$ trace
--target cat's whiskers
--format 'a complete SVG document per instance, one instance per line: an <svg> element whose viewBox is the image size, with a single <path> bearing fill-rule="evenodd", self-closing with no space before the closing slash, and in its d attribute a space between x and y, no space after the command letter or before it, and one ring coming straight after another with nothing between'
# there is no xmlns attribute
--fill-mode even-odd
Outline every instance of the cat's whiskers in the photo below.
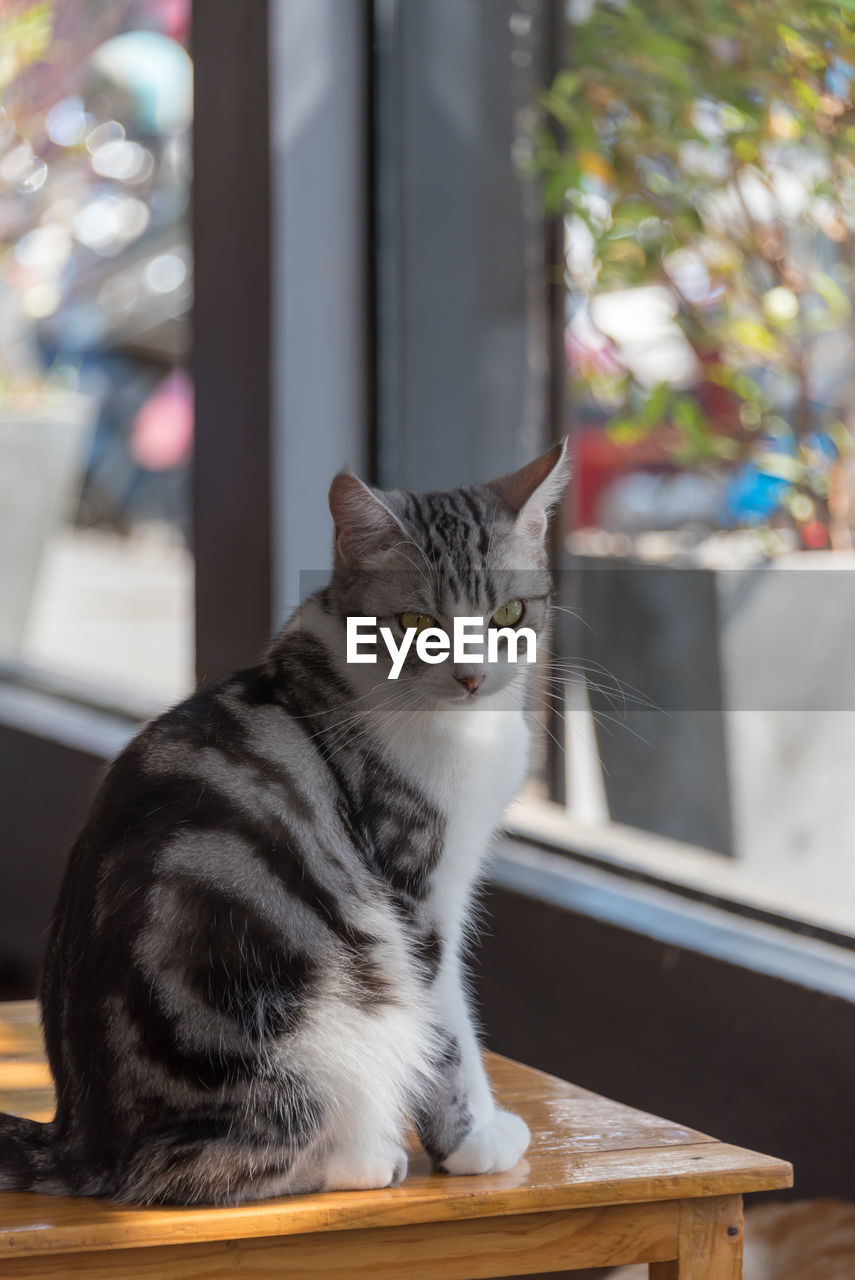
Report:
<svg viewBox="0 0 855 1280"><path fill-rule="evenodd" d="M590 750L592 743L573 722L572 715L555 705L550 704L548 710L562 721L565 727L565 732L573 735L584 746ZM537 727L544 730L556 745L561 753L566 755L567 747L566 741L559 741L541 718L537 718ZM598 750L594 747L594 754L605 777L611 776ZM547 689L540 689L540 693L544 698L558 699L559 695ZM567 706L562 698L559 705ZM524 704L520 702L520 708L525 710ZM606 730L611 738L611 733Z"/></svg>
<svg viewBox="0 0 855 1280"><path fill-rule="evenodd" d="M551 739L562 754L566 749L565 744L558 740L545 723L538 721L538 725ZM525 691L522 691L519 703L517 708L524 713L526 709L525 696Z"/></svg>
<svg viewBox="0 0 855 1280"><path fill-rule="evenodd" d="M350 738L350 732L353 726L360 726L363 732L367 730L370 718L370 708L361 710L330 725L326 725L311 736L310 740L326 736L328 740L324 745L335 749L346 738ZM386 697L378 702L373 710L382 710L396 700L397 686L390 682L390 687L386 693Z"/></svg>
<svg viewBox="0 0 855 1280"><path fill-rule="evenodd" d="M551 602L548 606L549 611L559 612L567 615L580 623L589 631L592 636L596 636L596 633L591 623L580 614L577 610Z"/></svg>
<svg viewBox="0 0 855 1280"><path fill-rule="evenodd" d="M580 680L574 676L558 675L552 675L544 673L541 678L543 685L553 685L567 702L574 700L569 695L569 688L577 689L582 685L587 689L601 694L608 702L613 711L617 711L619 702L622 714L628 714L627 700L620 690L615 690L601 684L588 680Z"/></svg>
<svg viewBox="0 0 855 1280"><path fill-rule="evenodd" d="M318 719L319 715L332 714L345 708L350 709L359 703L378 698L378 686L374 685L363 694L350 698L344 699L333 706L325 708L323 712L314 711L301 715L293 714L292 718L299 720L310 719L314 720ZM364 713L360 711L353 714L358 716ZM318 735L310 735L311 738ZM389 685L395 683L390 681ZM382 686L381 691L386 687Z"/></svg>
<svg viewBox="0 0 855 1280"><path fill-rule="evenodd" d="M633 702L647 709L667 714L654 700L634 686L616 676L604 666L592 660L575 659L558 659L553 657L544 662L538 661L538 669L562 672L568 680L580 678L597 691L605 693L609 686L591 681L590 675L603 676L611 682L611 688L615 694L620 694L623 703Z"/></svg>
<svg viewBox="0 0 855 1280"><path fill-rule="evenodd" d="M603 730L610 739L614 737L614 731L607 728L607 723L623 729L645 745L652 748L654 744L637 731L623 718L612 716L601 710L592 709L590 711L591 717ZM552 705L552 713L558 715L572 730L572 720L567 718L572 715L572 710L568 710L566 714L558 710L557 706ZM545 688L542 692L542 696L551 699L558 699L560 695Z"/></svg>
<svg viewBox="0 0 855 1280"><path fill-rule="evenodd" d="M408 690L396 682L389 681L387 688L383 690L386 696L379 700L373 708L365 709L319 732L324 733L333 731L333 738L324 745L329 749L338 750L345 740L349 743L357 743L371 732L377 734L381 733L387 723L397 712L399 702L403 703ZM407 706L412 704L411 697L407 699ZM380 712L379 720L373 713Z"/></svg>
<svg viewBox="0 0 855 1280"><path fill-rule="evenodd" d="M591 718L603 731L610 738L614 738L614 731L608 728L610 724L623 729L633 737L647 746L653 747L653 743L629 724L627 716L631 713L625 705L620 715L610 715L602 709L589 707ZM566 703L561 694L544 688L542 692L542 696L560 700ZM547 680L552 679L557 683L565 683L554 678L546 677ZM553 705L553 713L557 714L557 708ZM649 709L642 705L641 710Z"/></svg>

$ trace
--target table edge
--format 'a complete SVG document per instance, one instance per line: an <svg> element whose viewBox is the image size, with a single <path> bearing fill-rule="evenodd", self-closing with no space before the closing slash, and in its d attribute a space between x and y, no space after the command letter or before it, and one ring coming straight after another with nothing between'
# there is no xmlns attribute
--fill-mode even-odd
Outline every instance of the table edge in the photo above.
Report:
<svg viewBox="0 0 855 1280"><path fill-rule="evenodd" d="M169 1212L187 1215L186 1225L174 1220L162 1230L132 1218L117 1231L116 1222L59 1226L53 1223L42 1229L0 1230L0 1275L4 1259L76 1252L110 1252L117 1249L223 1240L312 1234L327 1231L348 1231L470 1219L510 1218L524 1213L569 1211L626 1204L659 1203L785 1189L793 1185L792 1165L770 1157L767 1165L746 1171L730 1170L705 1174L703 1188L692 1191L681 1185L687 1175L664 1176L656 1181L640 1177L635 1181L638 1194L633 1196L633 1180L620 1180L621 1196L609 1195L608 1183L575 1188L570 1196L567 1187L514 1191L512 1204L507 1202L508 1191L468 1191L448 1198L416 1200L402 1188L401 1200L391 1197L360 1219L348 1212L331 1214L325 1222L307 1212L283 1223L279 1212L290 1205L288 1198L225 1209L193 1208ZM741 1148L715 1143L724 1152L742 1152ZM128 1214L150 1212L129 1206ZM20 1194L0 1192L0 1215L4 1196ZM204 1229L200 1230L200 1214L205 1214ZM372 1193L352 1192L354 1197ZM398 1216L405 1205L406 1217Z"/></svg>

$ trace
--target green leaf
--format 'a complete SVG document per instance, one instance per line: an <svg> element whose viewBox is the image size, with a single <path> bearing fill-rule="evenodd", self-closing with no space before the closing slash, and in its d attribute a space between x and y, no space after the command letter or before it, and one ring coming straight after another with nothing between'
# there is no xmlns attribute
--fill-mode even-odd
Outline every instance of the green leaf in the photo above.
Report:
<svg viewBox="0 0 855 1280"><path fill-rule="evenodd" d="M669 404L673 397L671 386L666 382L661 382L653 387L639 413L639 420L647 427L659 426L668 412Z"/></svg>
<svg viewBox="0 0 855 1280"><path fill-rule="evenodd" d="M552 86L554 93L568 99L574 96L582 86L582 77L579 73L565 69L558 72L553 81Z"/></svg>

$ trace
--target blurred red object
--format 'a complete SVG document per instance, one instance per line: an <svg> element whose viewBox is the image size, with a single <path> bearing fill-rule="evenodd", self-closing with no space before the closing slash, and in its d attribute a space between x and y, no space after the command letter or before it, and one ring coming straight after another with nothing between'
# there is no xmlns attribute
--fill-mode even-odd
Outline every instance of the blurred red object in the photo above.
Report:
<svg viewBox="0 0 855 1280"><path fill-rule="evenodd" d="M147 8L151 17L156 21L158 29L186 47L189 41L191 21L191 0L148 0Z"/></svg>
<svg viewBox="0 0 855 1280"><path fill-rule="evenodd" d="M573 474L571 482L572 501L569 505L570 529L589 527L598 523L597 516L600 495L617 477L637 471L654 469L673 470L673 461L664 441L671 438L667 427L634 444L618 444L607 435L603 425L576 428L573 433Z"/></svg>
<svg viewBox="0 0 855 1280"><path fill-rule="evenodd" d="M815 520L802 524L799 530L804 546L810 550L820 549L829 543L829 533L825 525Z"/></svg>
<svg viewBox="0 0 855 1280"><path fill-rule="evenodd" d="M573 464L572 499L569 510L570 529L576 529L598 525L598 501L601 493L618 477L641 470L674 471L677 467L673 448L680 443L679 433L666 421L634 444L618 443L608 436L608 419L604 417L575 426L572 433ZM693 391L709 422L714 423L720 433L736 438L744 434L738 415L738 402L731 392L706 375ZM605 345L595 351L590 347L574 347L569 334L567 340L568 358L595 360L597 372L613 372L613 349ZM717 353L699 353L701 365L714 366L720 362Z"/></svg>

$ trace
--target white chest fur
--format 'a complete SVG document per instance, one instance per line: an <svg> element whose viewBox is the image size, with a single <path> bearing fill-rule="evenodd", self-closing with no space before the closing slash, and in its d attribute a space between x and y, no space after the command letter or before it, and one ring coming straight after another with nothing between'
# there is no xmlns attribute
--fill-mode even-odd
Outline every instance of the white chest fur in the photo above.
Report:
<svg viewBox="0 0 855 1280"><path fill-rule="evenodd" d="M457 938L473 884L483 860L490 837L500 823L504 812L524 780L531 734L520 710L492 709L482 704L469 709L455 708L440 714L414 718L410 733L398 753L398 762L446 817L446 827L443 857L432 879L432 913L443 936L450 941Z"/></svg>

